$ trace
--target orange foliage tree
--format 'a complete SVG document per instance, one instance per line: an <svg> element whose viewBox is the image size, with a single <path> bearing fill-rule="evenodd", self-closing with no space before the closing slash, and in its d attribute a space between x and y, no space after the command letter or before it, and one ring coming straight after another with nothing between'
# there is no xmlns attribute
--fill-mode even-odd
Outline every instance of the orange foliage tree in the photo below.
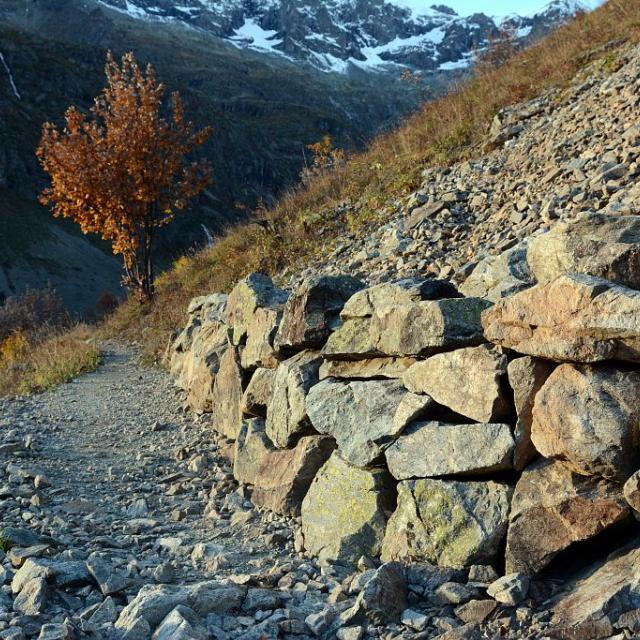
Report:
<svg viewBox="0 0 640 640"><path fill-rule="evenodd" d="M44 205L52 204L54 216L70 218L78 223L84 233L97 233L110 242L114 253L123 256L126 286L136 291L141 301L149 300L154 294L153 242L158 229L170 223L177 213L184 210L189 200L199 194L211 181L211 167L208 161L187 162L187 156L210 136L210 127L196 132L193 123L185 120L183 106L178 93L173 93L167 106L164 99L165 86L157 81L151 65L141 70L132 52L125 54L119 64L109 52L105 69L108 84L87 115L72 106L66 112L64 129L59 129L51 123L44 124L37 156L52 181L39 198Z"/></svg>

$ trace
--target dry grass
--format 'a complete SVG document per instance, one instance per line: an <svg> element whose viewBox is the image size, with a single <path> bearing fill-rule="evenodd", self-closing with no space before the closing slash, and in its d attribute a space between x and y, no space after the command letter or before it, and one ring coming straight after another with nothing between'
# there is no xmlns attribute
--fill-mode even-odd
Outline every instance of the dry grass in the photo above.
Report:
<svg viewBox="0 0 640 640"><path fill-rule="evenodd" d="M421 171L428 166L450 164L478 153L478 145L483 139L495 114L503 107L534 97L547 89L567 83L599 47L615 39L640 40L640 0L611 0L594 13L582 16L536 45L515 55L500 68L483 65L472 78L437 101L427 103L397 131L378 137L365 152L351 156L346 163L316 177L314 181L284 195L273 210L260 214L264 224L246 224L232 229L211 248L179 261L173 270L161 277L155 302L142 308L134 302L124 303L102 329L108 334L139 342L150 360L158 360L172 332L184 322L184 313L189 300L194 296L216 291L226 291L240 278L254 270L274 274L285 267L293 268L311 255L324 251L347 230L365 234L368 225L381 220L381 214L390 203L405 196L419 185ZM606 57L605 51L595 55Z"/></svg>
<svg viewBox="0 0 640 640"><path fill-rule="evenodd" d="M25 333L19 331L3 341L0 347L0 397L29 394L48 389L71 380L82 373L95 370L100 360L100 351L93 338L94 330L84 325L77 325L70 329L52 333L41 341L30 343Z"/></svg>

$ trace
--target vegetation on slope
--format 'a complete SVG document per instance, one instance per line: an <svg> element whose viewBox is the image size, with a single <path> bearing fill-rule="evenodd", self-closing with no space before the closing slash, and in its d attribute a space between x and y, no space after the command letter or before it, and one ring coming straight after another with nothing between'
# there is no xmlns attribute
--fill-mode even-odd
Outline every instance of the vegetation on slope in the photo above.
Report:
<svg viewBox="0 0 640 640"><path fill-rule="evenodd" d="M516 54L501 66L481 65L472 78L439 100L427 103L398 130L377 138L365 152L354 155L344 164L321 174L300 188L285 195L274 209L257 213L262 224L244 224L231 229L211 248L177 261L172 270L160 278L155 302L142 308L133 301L123 304L103 329L109 334L140 342L149 359L157 361L165 348L171 332L184 323L187 304L192 297L215 291L228 291L238 279L255 269L274 275L285 268L294 269L311 254L323 252L347 230L366 234L367 225L384 222L380 214L420 185L420 173L429 166L450 164L476 154L495 114L502 108L534 97L548 88L568 82L583 65L597 58L609 63L606 44L614 40L640 41L640 0L611 0L594 13L583 15L534 46Z"/></svg>

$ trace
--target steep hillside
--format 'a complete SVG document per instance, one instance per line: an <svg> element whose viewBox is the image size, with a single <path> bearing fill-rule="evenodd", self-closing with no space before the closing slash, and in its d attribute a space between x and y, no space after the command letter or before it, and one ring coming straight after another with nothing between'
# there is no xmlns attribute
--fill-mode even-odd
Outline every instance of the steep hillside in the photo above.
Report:
<svg viewBox="0 0 640 640"><path fill-rule="evenodd" d="M91 309L103 289L117 290L117 263L108 257L96 259L95 251L105 251L103 246L74 240L68 228L52 222L48 213L33 203L45 180L34 158L41 124L47 120L59 121L70 102L86 109L104 83L103 66L107 47L119 52L133 48L141 60L152 62L170 90L177 89L183 94L188 114L201 125L211 124L216 132L204 152L216 167L215 182L196 207L197 216L187 217L162 237L161 255L164 260L180 255L195 243L202 245L206 239L202 224L214 234L243 215L262 196L269 202L282 188L296 181L304 161L305 146L330 132L339 146L358 147L379 128L388 126L417 104L418 92L397 78L390 79L384 92L367 81L329 75L282 60L266 60L255 52L242 50L179 24L146 24L91 2L76 0L63 3L40 0L36 3L10 2L0 6L0 50L3 55L0 78L0 188L9 194L0 201L4 227L18 235L3 235L0 241L5 282L13 283L5 295L43 278L43 273L27 268L37 254L21 252L38 234L23 234L12 220L17 208L30 229L46 229L48 234L65 236L64 244L74 243L74 257L52 244L46 246L52 269L47 276L58 286L63 282L56 274L71 263L79 269L65 272L79 291L86 284L83 303L61 287L68 303L75 309ZM106 274L102 281L91 284L93 264Z"/></svg>
<svg viewBox="0 0 640 640"><path fill-rule="evenodd" d="M574 116L578 105L590 95L594 102L578 112L588 118L600 101L604 120L619 112L619 107L586 92L587 88L619 68L618 51L621 42L638 39L639 2L611 3L565 27L499 68L483 68L456 92L425 107L396 132L378 138L365 153L353 156L341 169L319 176L307 187L283 198L260 225L247 225L231 232L214 247L182 261L160 281L158 302L142 310L131 304L124 305L110 322L110 330L142 343L148 354L155 359L164 351L170 333L182 324L184 311L192 297L211 291L225 291L250 271L262 271L275 276L283 285L314 269L350 269L375 282L392 274L454 277L468 274L473 262L494 249L502 249L544 224L555 209L573 214L583 206L604 207L612 194L593 196L591 188L575 191L572 182L549 204L555 182L543 180L549 166L553 167L559 149L546 144L554 136L556 120L579 128L565 133L588 147L598 129L580 128L582 120ZM594 158L576 163L596 175L609 159ZM458 165L453 172L447 167L463 159L478 158L495 146L502 148L480 162ZM542 95L541 101L528 103L511 113L508 109L491 125L499 110ZM410 219L414 209L423 204L424 226ZM525 132L536 126L533 144ZM585 79L572 79L584 67Z"/></svg>

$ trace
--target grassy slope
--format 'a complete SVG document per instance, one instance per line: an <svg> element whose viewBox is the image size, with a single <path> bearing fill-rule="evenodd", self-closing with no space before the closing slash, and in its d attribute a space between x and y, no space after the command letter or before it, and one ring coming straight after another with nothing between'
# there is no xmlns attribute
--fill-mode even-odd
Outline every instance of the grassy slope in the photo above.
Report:
<svg viewBox="0 0 640 640"><path fill-rule="evenodd" d="M310 186L288 193L266 216L272 225L270 231L259 225L246 224L232 229L212 248L177 262L173 269L160 278L156 303L143 309L133 302L123 304L104 329L107 333L141 343L149 358L156 361L166 346L171 332L183 324L186 306L193 296L230 289L237 280L253 270L274 274L286 267L294 268L315 252L323 251L347 230L363 233L375 218L380 223L380 211L418 186L422 170L427 166L449 164L476 154L493 117L500 108L534 97L551 86L560 86L570 80L581 67L594 56L607 57L606 51L596 50L614 39L640 40L640 0L610 0L607 4L592 14L582 16L533 47L515 56L504 67L479 69L475 77L439 100L427 104L395 132L377 138L365 152L355 155L340 169L319 177ZM322 243L317 242L319 227L324 229Z"/></svg>

